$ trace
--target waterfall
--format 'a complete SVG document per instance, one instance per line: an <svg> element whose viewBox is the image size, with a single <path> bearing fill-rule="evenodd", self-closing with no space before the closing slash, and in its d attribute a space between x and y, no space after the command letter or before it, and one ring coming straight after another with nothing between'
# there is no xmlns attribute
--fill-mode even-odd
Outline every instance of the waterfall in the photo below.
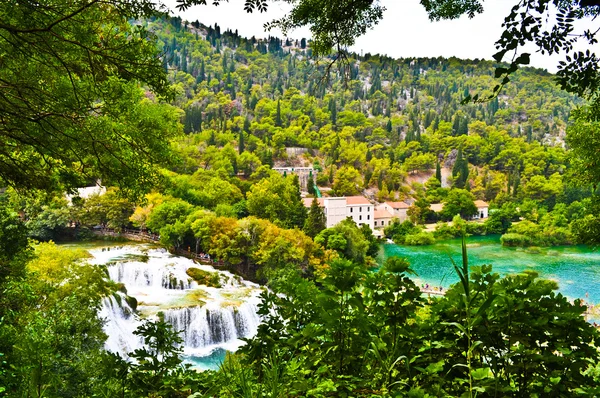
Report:
<svg viewBox="0 0 600 398"><path fill-rule="evenodd" d="M244 280L226 271L217 270L212 267L195 263L189 259L173 256L163 250L146 248L142 245L133 245L109 250L91 250L93 264L107 264L108 275L111 280L125 285L128 295L136 298L139 302L137 314L128 304L124 293L119 293L104 299L100 315L105 321L104 331L108 336L106 348L125 357L127 353L141 347L143 342L141 338L133 333L145 317L149 319L155 318L159 311L163 313L165 321L171 324L183 340L183 349L185 354L199 357L208 356L216 349L221 348L232 352L244 343L240 338L250 338L256 334L260 319L257 306L259 302L260 286ZM186 270L191 267L199 268L206 272L218 273L221 284L220 288L199 285L187 275Z"/></svg>
<svg viewBox="0 0 600 398"><path fill-rule="evenodd" d="M216 348L238 347L240 339L255 336L260 321L255 304L247 302L237 307L221 307L210 305L200 307L176 309L165 311L165 320L174 326L175 330L180 331L187 352L209 352Z"/></svg>
<svg viewBox="0 0 600 398"><path fill-rule="evenodd" d="M105 345L108 351L120 354L125 357L127 353L131 352L142 346L142 339L138 336L134 335L133 333L140 323L136 318L133 310L127 303L123 294L118 293L114 296L110 296L103 299L103 304L99 314L100 317L106 320L104 328L107 338Z"/></svg>
<svg viewBox="0 0 600 398"><path fill-rule="evenodd" d="M110 279L117 282L123 283L127 286L146 286L155 288L176 289L189 289L198 285L185 273L185 270L175 269L168 267L160 266L154 259L148 263L136 262L119 262L115 265L108 268Z"/></svg>

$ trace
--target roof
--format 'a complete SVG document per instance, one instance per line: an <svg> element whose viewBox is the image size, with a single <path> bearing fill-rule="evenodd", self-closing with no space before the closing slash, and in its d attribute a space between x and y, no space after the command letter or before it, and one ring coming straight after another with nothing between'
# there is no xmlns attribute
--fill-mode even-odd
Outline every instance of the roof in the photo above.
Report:
<svg viewBox="0 0 600 398"><path fill-rule="evenodd" d="M375 220L380 219L387 218L391 218L394 216L385 210L377 210L377 208L374 212L374 218Z"/></svg>
<svg viewBox="0 0 600 398"><path fill-rule="evenodd" d="M303 203L305 207L310 208L313 200L315 198L303 198ZM322 198L317 198L317 200L319 204L320 208L324 206L324 199Z"/></svg>
<svg viewBox="0 0 600 398"><path fill-rule="evenodd" d="M430 209L435 212L439 212L442 211L443 207L443 203L435 203L437 204L432 204L430 205Z"/></svg>
<svg viewBox="0 0 600 398"><path fill-rule="evenodd" d="M410 206L407 204L403 202L395 202L387 201L384 203L395 209L408 209Z"/></svg>
<svg viewBox="0 0 600 398"><path fill-rule="evenodd" d="M350 197L346 197L346 201L347 205L371 205L371 204L368 199L362 196L348 196Z"/></svg>
<svg viewBox="0 0 600 398"><path fill-rule="evenodd" d="M479 200L474 201L474 203L477 208L484 208L489 207L488 203L484 202L486 201Z"/></svg>

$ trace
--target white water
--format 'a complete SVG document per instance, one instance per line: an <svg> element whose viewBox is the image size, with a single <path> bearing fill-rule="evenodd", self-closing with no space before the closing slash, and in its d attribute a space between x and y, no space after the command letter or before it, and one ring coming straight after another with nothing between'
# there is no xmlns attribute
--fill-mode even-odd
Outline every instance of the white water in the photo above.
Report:
<svg viewBox="0 0 600 398"><path fill-rule="evenodd" d="M233 352L244 343L239 339L255 336L260 321L257 311L261 289L258 285L244 280L226 271L217 270L212 267L195 263L191 260L181 257L176 257L161 249L151 249L143 245L132 245L108 250L96 249L89 251L94 256L90 263L107 264L110 279L125 285L128 295L138 299L137 315L128 305L123 294L119 293L119 297L109 297L104 299L100 316L106 320L104 329L108 337L106 344L108 350L124 356L142 345L140 337L133 334L144 318L155 318L159 311L163 312L165 320L174 326L184 341L183 346L184 354L197 357L207 356L219 348ZM210 287L199 285L186 274L186 270L191 267L199 268L205 271L219 274L222 288Z"/></svg>

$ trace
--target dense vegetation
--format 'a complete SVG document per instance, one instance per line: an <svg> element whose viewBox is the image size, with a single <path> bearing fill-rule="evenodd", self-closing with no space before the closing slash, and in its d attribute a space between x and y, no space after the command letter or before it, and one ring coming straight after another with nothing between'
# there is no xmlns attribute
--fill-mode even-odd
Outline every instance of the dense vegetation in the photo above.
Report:
<svg viewBox="0 0 600 398"><path fill-rule="evenodd" d="M0 177L9 188L1 194L0 211L0 395L48 397L325 396L592 396L599 393L598 332L581 317L585 307L554 292L557 284L526 274L498 277L489 266L469 270L465 251L462 266L454 266L461 279L442 299L425 299L412 280L409 264L394 257L378 270L370 270L379 246L369 228L346 221L326 230L322 211L314 202L309 211L302 204L298 177L272 171L274 165L313 165L318 186L334 195L364 194L375 200L410 200L409 221L393 223L384 233L400 244L429 244L436 238L490 233L503 235L505 245L551 245L593 240L599 213L593 187L594 167L584 184L573 178L573 170L590 155L585 150L573 161L564 141L569 128L571 141L595 126L594 105L579 107L574 127L568 127L570 111L584 100L559 90L548 73L530 68L512 74L512 81L492 102L460 104L474 92L491 94L497 63L452 59L393 59L378 55L350 55L345 65L313 60L307 40L243 38L233 32L184 21L150 17L151 3L114 3L103 7L49 8L30 20L24 8L13 15L6 6L0 6L11 41L1 36L0 47L13 57L0 74L17 93L20 84L33 90L15 102L1 96L3 108L13 107L0 133L10 139L0 152ZM146 323L137 331L147 346L130 354L133 363L103 350L104 335L98 313L104 298L123 288L106 280L106 268L85 263L85 252L64 250L51 243L32 244L28 239L53 240L91 237L96 227L120 230L132 227L159 234L163 246L208 254L234 267L239 273L267 283L271 290L263 295L260 332L239 353L229 356L218 372L197 373L181 364L179 339L162 319ZM67 200L62 191L101 176L111 186L105 194ZM465 221L473 215L475 198L491 202L490 218L482 224ZM15 44L23 42L52 60L24 57ZM90 61L85 58L88 43L103 43L105 50ZM192 268L189 276L214 287L221 283ZM419 225L439 221L434 234L424 233ZM54 31L53 19L64 17L70 24ZM51 41L35 47L31 33ZM431 212L431 203L444 203L441 213ZM149 16L127 25L125 17ZM93 21L92 33L79 31ZM37 91L40 103L30 103Z"/></svg>

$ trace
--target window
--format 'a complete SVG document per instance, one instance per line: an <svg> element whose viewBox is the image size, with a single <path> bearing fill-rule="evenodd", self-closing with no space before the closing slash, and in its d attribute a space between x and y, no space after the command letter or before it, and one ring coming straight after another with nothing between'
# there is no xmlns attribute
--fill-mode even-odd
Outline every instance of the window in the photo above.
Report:
<svg viewBox="0 0 600 398"><path fill-rule="evenodd" d="M370 207L367 207L367 212L370 211Z"/></svg>
<svg viewBox="0 0 600 398"><path fill-rule="evenodd" d="M367 215L367 220L370 220L370 215Z"/></svg>
<svg viewBox="0 0 600 398"><path fill-rule="evenodd" d="M353 212L353 208L351 206L350 208L350 212L352 213Z"/></svg>
<svg viewBox="0 0 600 398"><path fill-rule="evenodd" d="M360 215L359 218L359 220L362 220L362 215Z"/></svg>
<svg viewBox="0 0 600 398"><path fill-rule="evenodd" d="M377 221L374 221L374 226L377 226Z"/></svg>
<svg viewBox="0 0 600 398"><path fill-rule="evenodd" d="M362 212L362 207L359 207L359 212Z"/></svg>

